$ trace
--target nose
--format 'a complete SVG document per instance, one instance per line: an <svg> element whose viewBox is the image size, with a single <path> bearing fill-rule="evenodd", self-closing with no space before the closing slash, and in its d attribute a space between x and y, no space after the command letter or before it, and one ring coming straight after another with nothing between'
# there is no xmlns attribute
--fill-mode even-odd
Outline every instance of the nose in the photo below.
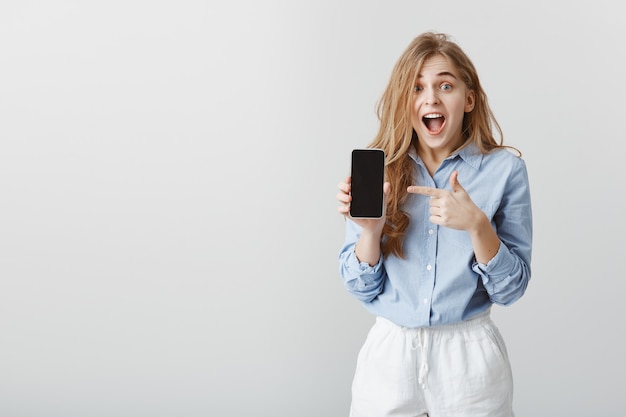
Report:
<svg viewBox="0 0 626 417"><path fill-rule="evenodd" d="M425 90L425 104L427 104L431 105L440 103L437 92L435 89L431 88Z"/></svg>

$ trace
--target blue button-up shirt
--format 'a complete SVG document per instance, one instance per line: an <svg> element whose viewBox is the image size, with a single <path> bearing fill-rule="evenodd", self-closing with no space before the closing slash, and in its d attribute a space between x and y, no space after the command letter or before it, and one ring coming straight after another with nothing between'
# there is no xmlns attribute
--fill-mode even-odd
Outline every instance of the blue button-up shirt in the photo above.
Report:
<svg viewBox="0 0 626 417"><path fill-rule="evenodd" d="M345 241L339 255L341 277L348 291L358 299L372 314L386 318L399 325L412 328L450 324L466 320L488 309L493 304L508 305L519 299L525 292L531 273L532 216L528 177L525 163L520 157L505 149L500 149L488 154L480 154L474 146L469 146L444 160L432 177L415 151L408 155L415 163L417 175L413 184L450 190L449 179L453 171L459 171L458 180L477 206L487 215L501 242L498 252L487 264L477 263L468 232L435 225L430 220L428 196L410 194L405 207L411 218L404 242L405 260L390 254L373 266L359 261L353 252L360 233L360 227L350 220L346 221Z"/></svg>

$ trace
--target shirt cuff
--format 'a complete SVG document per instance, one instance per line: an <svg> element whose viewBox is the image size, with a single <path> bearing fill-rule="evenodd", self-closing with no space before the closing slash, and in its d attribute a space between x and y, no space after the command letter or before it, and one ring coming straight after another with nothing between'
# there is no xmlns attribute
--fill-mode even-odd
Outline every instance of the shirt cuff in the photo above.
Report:
<svg viewBox="0 0 626 417"><path fill-rule="evenodd" d="M378 261L375 265L371 266L366 262L360 262L354 252L352 252L347 263L347 268L350 274L354 276L359 276L363 279L364 278L372 278L372 281L377 277L382 267L383 256L381 255Z"/></svg>
<svg viewBox="0 0 626 417"><path fill-rule="evenodd" d="M493 285L505 279L509 276L509 272L514 265L515 261L513 256L507 249L505 245L501 243L495 256L486 264L481 263L474 261L471 268L477 273L482 276L484 284L488 284L491 280ZM505 273L498 273L501 271Z"/></svg>

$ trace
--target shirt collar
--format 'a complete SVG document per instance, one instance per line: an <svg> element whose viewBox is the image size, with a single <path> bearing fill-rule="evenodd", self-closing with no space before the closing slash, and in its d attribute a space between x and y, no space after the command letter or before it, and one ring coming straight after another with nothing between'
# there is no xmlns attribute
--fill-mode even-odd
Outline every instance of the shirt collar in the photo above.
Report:
<svg viewBox="0 0 626 417"><path fill-rule="evenodd" d="M444 160L451 160L459 157L465 161L469 165L478 170L479 169L483 159L483 155L475 144L471 143L459 151L455 152ZM419 156L414 146L411 146L408 153L411 158L416 162L423 165L423 162Z"/></svg>

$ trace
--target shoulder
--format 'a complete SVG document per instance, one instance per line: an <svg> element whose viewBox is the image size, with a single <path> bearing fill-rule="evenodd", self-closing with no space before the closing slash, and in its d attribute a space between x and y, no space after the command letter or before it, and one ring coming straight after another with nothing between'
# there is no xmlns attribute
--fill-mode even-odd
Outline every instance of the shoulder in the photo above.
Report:
<svg viewBox="0 0 626 417"><path fill-rule="evenodd" d="M514 148L504 147L496 148L488 152L482 152L476 145L471 145L461 150L460 155L463 160L485 175L499 177L520 174L525 175L526 169L526 165L524 160Z"/></svg>
<svg viewBox="0 0 626 417"><path fill-rule="evenodd" d="M492 165L510 166L513 170L521 169L525 169L525 162L523 158L513 149L505 148L497 148L488 153L483 155L483 163Z"/></svg>
<svg viewBox="0 0 626 417"><path fill-rule="evenodd" d="M483 177L487 177L494 183L508 184L507 187L519 187L528 182L528 175L525 161L520 155L513 150L506 148L499 148L483 155L480 167L480 171Z"/></svg>

